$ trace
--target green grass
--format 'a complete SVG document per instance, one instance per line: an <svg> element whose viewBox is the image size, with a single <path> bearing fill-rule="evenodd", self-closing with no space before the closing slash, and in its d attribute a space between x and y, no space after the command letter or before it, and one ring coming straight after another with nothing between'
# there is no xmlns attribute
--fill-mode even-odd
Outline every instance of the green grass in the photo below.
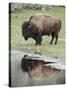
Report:
<svg viewBox="0 0 67 90"><path fill-rule="evenodd" d="M64 54L65 50L64 52L65 47L64 49L65 45L65 41L64 43L65 37L65 8L63 7L53 7L55 8L51 8L49 11L41 10L43 11L39 10L24 10L20 12L12 13L11 14L11 48L18 49L23 51L32 52L34 53L37 49L38 47L38 49L42 54L46 54L50 56L57 57L59 57L64 58ZM51 39L51 36L48 37L48 36L43 37L42 45L37 47L35 45L35 41L32 39L31 38L26 41L24 39L22 36L21 31L21 27L22 23L30 18L30 16L40 13L47 15L54 16L58 18L62 21L62 25L61 30L59 34L59 39L63 39L62 40L58 40L58 44L56 45L52 44L54 45L50 45L49 43Z"/></svg>

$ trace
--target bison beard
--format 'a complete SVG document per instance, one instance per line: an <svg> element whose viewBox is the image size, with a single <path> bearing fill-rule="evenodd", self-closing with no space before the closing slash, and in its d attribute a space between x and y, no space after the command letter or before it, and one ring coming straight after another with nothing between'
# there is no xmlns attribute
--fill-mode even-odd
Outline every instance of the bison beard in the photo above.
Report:
<svg viewBox="0 0 67 90"><path fill-rule="evenodd" d="M29 21L24 22L22 26L22 36L26 39L24 40L28 40L28 38L33 38L36 42L35 46L36 45L41 45L42 40L42 36L47 35L49 35L47 36L51 35L52 39L51 38L50 44L52 44L55 38L55 46L57 44L58 36L59 30L60 32L61 24L61 20L56 19L55 17L42 15L38 15L36 16L31 16L29 20Z"/></svg>

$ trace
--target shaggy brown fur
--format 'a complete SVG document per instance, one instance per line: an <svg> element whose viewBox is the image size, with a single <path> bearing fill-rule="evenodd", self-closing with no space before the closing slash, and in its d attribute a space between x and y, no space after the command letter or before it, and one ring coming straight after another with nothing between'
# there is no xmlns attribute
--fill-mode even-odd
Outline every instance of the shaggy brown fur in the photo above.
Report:
<svg viewBox="0 0 67 90"><path fill-rule="evenodd" d="M51 45L53 43L54 37L56 39L55 42L55 44L57 44L58 36L59 30L60 32L61 24L61 20L60 20L56 18L51 16L41 15L37 15L35 16L31 16L28 22L24 22L23 25L22 30L23 28L22 32L25 39L27 40L28 38L32 38L36 41L36 45L39 45L37 44L41 45L42 40L42 36L47 35L49 36L50 34L52 37L52 39L50 43ZM25 26L25 30L24 28Z"/></svg>

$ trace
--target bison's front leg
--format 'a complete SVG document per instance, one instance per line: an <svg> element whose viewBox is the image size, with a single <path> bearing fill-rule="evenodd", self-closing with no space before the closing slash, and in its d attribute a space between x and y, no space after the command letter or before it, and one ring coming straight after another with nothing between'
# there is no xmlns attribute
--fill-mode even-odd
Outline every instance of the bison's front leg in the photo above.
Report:
<svg viewBox="0 0 67 90"><path fill-rule="evenodd" d="M41 45L42 40L42 36L39 32L39 34L37 34L36 39L36 44L34 45Z"/></svg>
<svg viewBox="0 0 67 90"><path fill-rule="evenodd" d="M37 45L41 45L41 42L37 42L37 40L35 44L37 47Z"/></svg>

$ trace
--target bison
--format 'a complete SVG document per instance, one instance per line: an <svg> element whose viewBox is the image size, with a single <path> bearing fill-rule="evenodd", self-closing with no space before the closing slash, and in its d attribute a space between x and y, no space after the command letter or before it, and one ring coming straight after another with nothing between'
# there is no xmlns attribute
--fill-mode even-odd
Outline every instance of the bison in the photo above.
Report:
<svg viewBox="0 0 67 90"><path fill-rule="evenodd" d="M41 15L37 15L35 16L31 16L29 20L24 22L22 26L22 34L26 41L27 40L29 39L27 38L31 38L35 40L36 42L35 46L36 45L41 45L42 40L42 36L46 35L50 36L51 34L52 38L50 42L50 44L52 44L54 40L55 37L55 46L57 44L58 36L58 34L61 28L61 20L58 19L52 16Z"/></svg>

